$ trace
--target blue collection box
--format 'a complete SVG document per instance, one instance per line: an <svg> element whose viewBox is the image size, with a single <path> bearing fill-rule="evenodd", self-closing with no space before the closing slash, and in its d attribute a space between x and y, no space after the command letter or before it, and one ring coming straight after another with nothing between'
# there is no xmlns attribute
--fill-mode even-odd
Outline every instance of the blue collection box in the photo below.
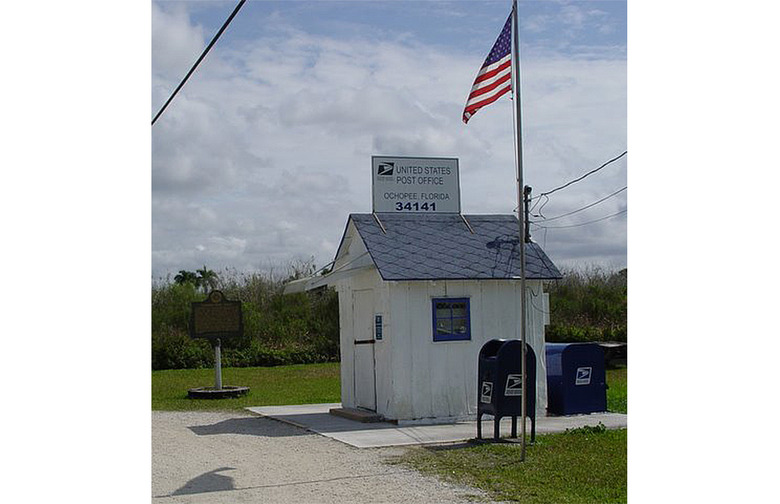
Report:
<svg viewBox="0 0 780 504"><path fill-rule="evenodd" d="M565 344L561 343L547 343L545 347L547 371L548 412L555 415L564 415L581 414L606 411L606 384L604 352L598 344L592 343Z"/></svg>

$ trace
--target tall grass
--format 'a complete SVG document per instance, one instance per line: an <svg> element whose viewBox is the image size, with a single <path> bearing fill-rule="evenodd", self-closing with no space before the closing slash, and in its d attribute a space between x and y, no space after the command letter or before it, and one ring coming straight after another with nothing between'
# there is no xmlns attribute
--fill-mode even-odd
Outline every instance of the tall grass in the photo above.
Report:
<svg viewBox="0 0 780 504"><path fill-rule="evenodd" d="M564 271L563 279L552 283L547 287L550 297L550 325L546 330L546 340L556 342L601 341L627 341L627 270L609 271L594 267L584 269Z"/></svg>
<svg viewBox="0 0 780 504"><path fill-rule="evenodd" d="M285 278L276 277L270 274L245 274L227 270L219 275L216 286L228 299L241 301L244 320L244 334L242 338L223 340L222 345L222 364L227 367L264 366L336 361L339 357L338 301L336 293L331 290L285 295L283 291ZM192 340L187 333L191 302L205 300L206 292L190 284L181 285L165 281L157 281L152 288L152 369L165 369L213 367L214 354L209 342L205 340Z"/></svg>

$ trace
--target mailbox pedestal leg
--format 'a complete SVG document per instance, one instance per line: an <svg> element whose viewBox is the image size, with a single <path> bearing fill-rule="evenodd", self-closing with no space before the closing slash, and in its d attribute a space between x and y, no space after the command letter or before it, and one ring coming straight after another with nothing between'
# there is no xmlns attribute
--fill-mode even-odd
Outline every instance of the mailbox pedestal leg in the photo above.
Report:
<svg viewBox="0 0 780 504"><path fill-rule="evenodd" d="M512 415L512 419L511 432L511 437L516 439L517 435L517 416Z"/></svg>
<svg viewBox="0 0 780 504"><path fill-rule="evenodd" d="M477 417L477 439L482 439L482 415L480 412Z"/></svg>
<svg viewBox="0 0 780 504"><path fill-rule="evenodd" d="M500 438L500 423L501 417L495 415L494 420L494 438L497 442Z"/></svg>

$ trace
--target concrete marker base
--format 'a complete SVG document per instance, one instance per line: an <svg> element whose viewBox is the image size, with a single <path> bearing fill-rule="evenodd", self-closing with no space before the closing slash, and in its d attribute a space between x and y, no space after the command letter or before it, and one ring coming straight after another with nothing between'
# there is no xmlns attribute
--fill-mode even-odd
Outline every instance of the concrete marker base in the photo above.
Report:
<svg viewBox="0 0 780 504"><path fill-rule="evenodd" d="M239 397L248 393L250 387L242 386L223 386L219 391L213 387L201 387L190 389L188 391L188 397L192 399L218 399Z"/></svg>

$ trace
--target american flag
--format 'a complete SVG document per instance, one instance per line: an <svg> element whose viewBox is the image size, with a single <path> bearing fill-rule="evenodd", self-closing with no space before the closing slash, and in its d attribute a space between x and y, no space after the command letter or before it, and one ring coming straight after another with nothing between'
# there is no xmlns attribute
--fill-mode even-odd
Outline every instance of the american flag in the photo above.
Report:
<svg viewBox="0 0 780 504"><path fill-rule="evenodd" d="M482 107L495 101L511 89L511 13L500 34L477 75L466 103L462 117L464 124Z"/></svg>

